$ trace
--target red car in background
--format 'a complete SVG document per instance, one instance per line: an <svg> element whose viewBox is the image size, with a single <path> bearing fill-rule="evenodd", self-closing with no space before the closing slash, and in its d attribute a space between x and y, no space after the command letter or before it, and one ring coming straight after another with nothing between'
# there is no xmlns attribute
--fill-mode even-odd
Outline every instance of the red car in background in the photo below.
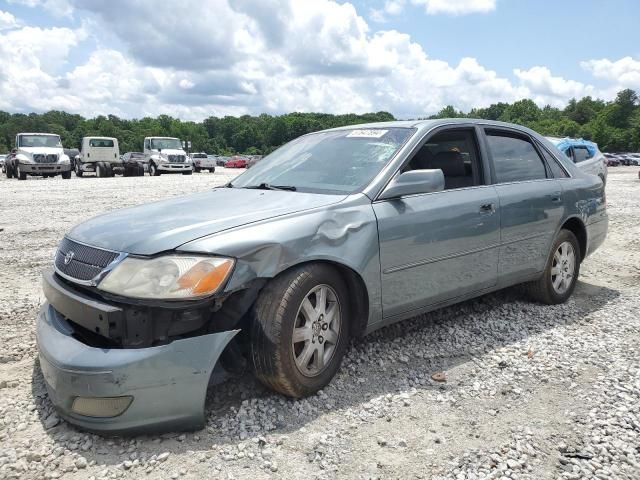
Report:
<svg viewBox="0 0 640 480"><path fill-rule="evenodd" d="M228 168L246 168L248 163L248 159L244 157L238 156L233 156L225 163L225 167Z"/></svg>

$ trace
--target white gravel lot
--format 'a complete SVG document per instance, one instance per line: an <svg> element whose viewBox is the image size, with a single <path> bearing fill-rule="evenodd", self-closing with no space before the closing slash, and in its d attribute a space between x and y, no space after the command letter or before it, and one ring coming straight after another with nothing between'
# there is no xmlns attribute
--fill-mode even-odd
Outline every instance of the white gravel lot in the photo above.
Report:
<svg viewBox="0 0 640 480"><path fill-rule="evenodd" d="M139 478L162 479L372 478L533 479L559 478L640 479L640 184L635 167L610 168L607 192L610 220L609 236L604 246L584 263L576 293L567 304L551 307L531 303L516 287L381 330L353 343L339 374L325 391L308 399L293 401L265 390L248 375L227 381L209 393L207 428L198 432L124 438L106 438L76 430L53 414L37 365L33 325L42 297L39 281L42 270L49 267L59 239L76 223L108 210L210 188L231 179L237 172L220 168L215 174L134 178L0 180L0 478L63 478L68 479ZM444 372L445 382L431 379L437 372Z"/></svg>

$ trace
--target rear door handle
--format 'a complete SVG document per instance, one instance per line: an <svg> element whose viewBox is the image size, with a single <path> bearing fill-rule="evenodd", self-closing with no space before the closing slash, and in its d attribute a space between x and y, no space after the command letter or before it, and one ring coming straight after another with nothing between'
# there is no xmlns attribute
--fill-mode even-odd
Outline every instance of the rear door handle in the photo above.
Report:
<svg viewBox="0 0 640 480"><path fill-rule="evenodd" d="M484 204L480 206L480 213L492 213L495 211L495 207L493 203L487 203L489 204Z"/></svg>
<svg viewBox="0 0 640 480"><path fill-rule="evenodd" d="M555 192L553 193L548 195L548 196L551 200L551 201L556 203L561 202L562 198L561 197L561 192Z"/></svg>

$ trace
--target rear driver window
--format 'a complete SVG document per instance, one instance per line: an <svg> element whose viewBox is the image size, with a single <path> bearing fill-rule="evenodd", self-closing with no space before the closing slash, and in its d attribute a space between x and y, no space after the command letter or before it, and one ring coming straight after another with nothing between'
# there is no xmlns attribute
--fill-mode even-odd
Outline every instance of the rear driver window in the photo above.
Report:
<svg viewBox="0 0 640 480"><path fill-rule="evenodd" d="M523 138L506 134L493 132L487 132L487 139L494 165L497 183L502 183L537 180L547 178L546 170L543 161L532 144L527 140Z"/></svg>

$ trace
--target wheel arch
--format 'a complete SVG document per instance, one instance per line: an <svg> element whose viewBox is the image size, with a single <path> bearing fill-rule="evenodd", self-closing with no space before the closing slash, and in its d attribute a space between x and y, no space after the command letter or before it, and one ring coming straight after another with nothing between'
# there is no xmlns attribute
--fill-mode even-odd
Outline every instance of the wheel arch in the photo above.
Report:
<svg viewBox="0 0 640 480"><path fill-rule="evenodd" d="M586 257L587 249L587 232L586 227L581 219L577 217L570 217L562 225L561 229L565 229L571 231L576 237L578 241L580 248L580 262Z"/></svg>
<svg viewBox="0 0 640 480"><path fill-rule="evenodd" d="M298 268L313 264L324 264L330 266L335 269L346 283L348 290L347 295L349 299L352 312L352 317L350 323L351 331L351 335L355 337L361 337L364 333L366 329L369 317L369 292L363 277L354 269L346 264L333 259L321 258L307 259L291 265L279 271L268 280L278 277L295 268Z"/></svg>

